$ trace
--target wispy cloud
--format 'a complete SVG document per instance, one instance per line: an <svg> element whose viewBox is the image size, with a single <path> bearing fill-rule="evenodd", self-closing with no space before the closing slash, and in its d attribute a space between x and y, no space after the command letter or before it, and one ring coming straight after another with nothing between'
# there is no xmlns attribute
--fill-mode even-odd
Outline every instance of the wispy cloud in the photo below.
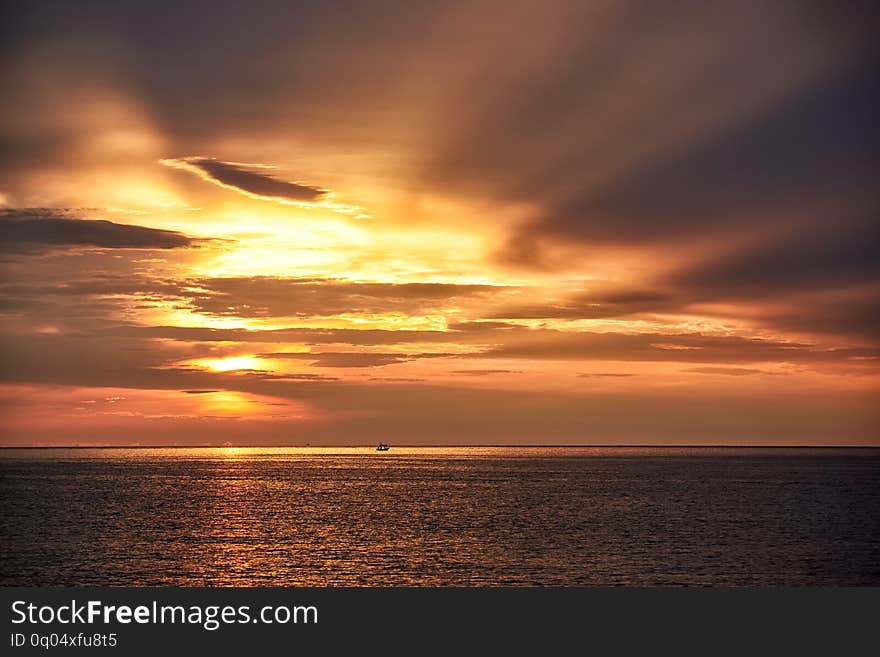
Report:
<svg viewBox="0 0 880 657"><path fill-rule="evenodd" d="M277 169L273 164L230 162L208 157L189 156L180 158L166 158L159 160L160 164L193 173L204 181L257 200L306 207L318 207L339 213L353 215L358 218L370 217L360 206L337 202L333 191L310 184L284 180L275 175Z"/></svg>
<svg viewBox="0 0 880 657"><path fill-rule="evenodd" d="M523 372L519 370L497 369L468 369L464 370L451 370L450 373L454 374L479 377L484 376L489 376L499 374L520 374Z"/></svg>
<svg viewBox="0 0 880 657"><path fill-rule="evenodd" d="M329 191L305 183L285 181L271 175L275 167L264 164L229 162L207 157L193 156L189 157L161 159L160 163L166 166L191 172L208 182L253 198L282 203L313 203L326 198Z"/></svg>
<svg viewBox="0 0 880 657"><path fill-rule="evenodd" d="M454 354L438 353L385 353L363 352L321 352L315 353L281 352L260 354L261 358L299 359L308 361L310 365L317 367L356 368L369 368L397 364L425 358L450 357Z"/></svg>
<svg viewBox="0 0 880 657"><path fill-rule="evenodd" d="M760 369L746 368L709 367L696 367L684 370L685 372L689 372L703 374L714 374L732 376L745 376L761 374L765 374L768 373Z"/></svg>

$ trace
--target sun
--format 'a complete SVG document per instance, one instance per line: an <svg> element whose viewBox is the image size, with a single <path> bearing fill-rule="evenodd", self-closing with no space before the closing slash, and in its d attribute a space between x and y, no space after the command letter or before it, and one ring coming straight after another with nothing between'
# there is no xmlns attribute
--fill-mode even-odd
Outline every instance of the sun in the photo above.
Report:
<svg viewBox="0 0 880 657"><path fill-rule="evenodd" d="M199 365L217 372L224 372L240 370L255 370L262 369L263 361L258 358L250 356L239 356L235 357L230 357L215 359L198 360Z"/></svg>

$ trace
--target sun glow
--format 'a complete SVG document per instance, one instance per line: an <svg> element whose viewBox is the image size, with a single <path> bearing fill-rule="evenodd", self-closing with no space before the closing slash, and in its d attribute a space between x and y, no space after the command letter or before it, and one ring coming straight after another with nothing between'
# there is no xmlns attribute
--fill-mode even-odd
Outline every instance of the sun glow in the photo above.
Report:
<svg viewBox="0 0 880 657"><path fill-rule="evenodd" d="M225 372L243 370L256 370L265 369L265 363L261 359L249 356L240 356L215 359L208 359L196 361L195 364L217 372Z"/></svg>

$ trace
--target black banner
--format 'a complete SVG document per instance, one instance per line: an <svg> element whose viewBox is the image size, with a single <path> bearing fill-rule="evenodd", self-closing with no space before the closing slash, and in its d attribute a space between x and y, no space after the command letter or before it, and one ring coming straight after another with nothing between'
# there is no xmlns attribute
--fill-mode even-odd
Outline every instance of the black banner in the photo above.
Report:
<svg viewBox="0 0 880 657"><path fill-rule="evenodd" d="M609 589L605 588L521 589L305 589L277 588L220 589L114 588L3 588L4 654L68 654L72 651L95 654L218 653L319 651L323 654L362 649L389 651L395 654L420 652L528 649L543 654L601 651L630 653L659 649L713 650L720 647L745 651L768 648L826 650L834 654L872 639L869 633L880 598L880 589Z"/></svg>

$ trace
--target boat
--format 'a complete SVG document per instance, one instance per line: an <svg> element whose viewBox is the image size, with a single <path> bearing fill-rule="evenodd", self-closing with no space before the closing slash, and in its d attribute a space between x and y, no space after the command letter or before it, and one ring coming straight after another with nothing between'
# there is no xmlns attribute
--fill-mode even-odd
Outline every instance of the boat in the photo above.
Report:
<svg viewBox="0 0 880 657"><path fill-rule="evenodd" d="M388 451L390 448L388 444L382 443L380 442L376 448L376 451Z"/></svg>

